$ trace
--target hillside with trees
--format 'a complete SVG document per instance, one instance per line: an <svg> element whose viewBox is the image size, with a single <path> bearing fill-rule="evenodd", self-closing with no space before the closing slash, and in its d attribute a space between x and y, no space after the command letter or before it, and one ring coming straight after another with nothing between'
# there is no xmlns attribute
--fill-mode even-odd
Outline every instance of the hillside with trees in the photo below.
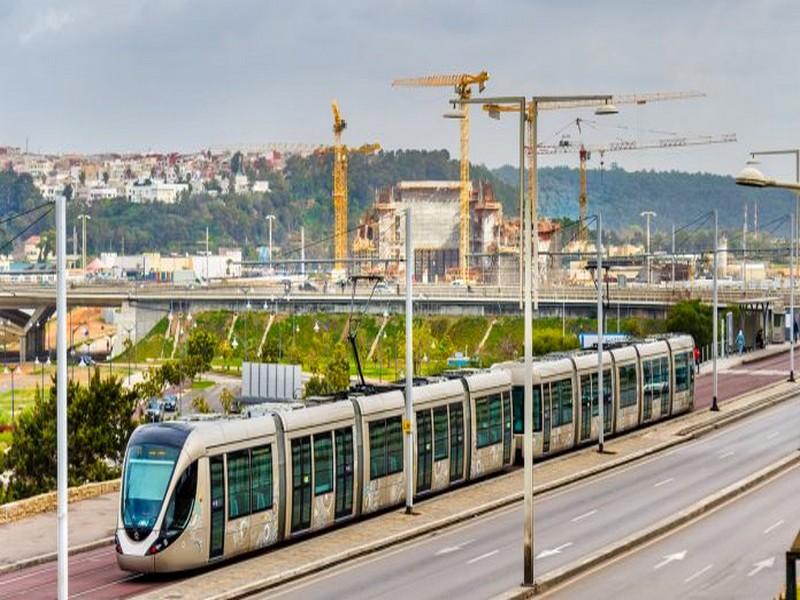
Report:
<svg viewBox="0 0 800 600"><path fill-rule="evenodd" d="M252 179L267 179L270 183L270 193L212 195L205 191L188 195L175 204L133 204L124 199L96 201L90 207L79 201L70 202L68 222L74 224L77 213L88 212L91 216L87 238L89 253L112 250L130 253L156 249L165 252L196 252L209 226L212 247L225 246L243 247L248 257L255 257L255 247L265 244L268 236L267 214L276 214L277 222L273 230L274 242L285 250L299 247L299 229L304 225L310 256L328 255L332 219L331 184L332 154L324 153L304 157L290 155L283 170L271 170L264 161L244 165L243 170ZM629 172L613 166L588 172L590 214L601 208L606 226L639 238L641 230L640 211L653 210L659 214L653 223L657 246L674 222L679 227L713 208L719 208L721 229L740 230L745 203L759 202L759 221L763 226L789 212L793 204L792 194L775 190L750 190L736 186L730 177L700 173L642 171ZM349 208L351 228L364 210L373 204L376 190L403 180L453 180L458 178L458 163L447 151L397 150L366 156L354 153L349 160ZM540 215L573 218L577 217L578 169L555 167L540 170ZM30 177L7 171L0 173L0 213L12 216L43 203ZM490 182L507 215L517 215L516 168L508 166L493 170L477 164L472 167L472 177ZM35 223L39 211L10 222L0 222L0 235L5 243L29 225L24 235L52 230L51 217Z"/></svg>

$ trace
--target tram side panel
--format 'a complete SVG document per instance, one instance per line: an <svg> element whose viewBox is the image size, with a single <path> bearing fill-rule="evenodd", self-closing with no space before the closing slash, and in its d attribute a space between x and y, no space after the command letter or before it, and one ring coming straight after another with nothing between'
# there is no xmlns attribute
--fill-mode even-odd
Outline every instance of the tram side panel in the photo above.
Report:
<svg viewBox="0 0 800 600"><path fill-rule="evenodd" d="M681 336L667 340L671 353L671 370L670 389L672 393L671 408L671 414L678 414L690 411L694 405L694 357L693 353L694 341L691 336Z"/></svg>
<svg viewBox="0 0 800 600"><path fill-rule="evenodd" d="M499 470L514 462L514 445L510 374L503 369L471 376L465 378L466 386L469 394L471 446L470 479L477 478Z"/></svg>
<svg viewBox="0 0 800 600"><path fill-rule="evenodd" d="M393 391L356 399L360 409L363 450L363 462L360 467L363 484L361 491L361 514L367 514L405 502L405 488L404 459L406 450L407 436L403 435L402 425L404 409L404 395L399 391Z"/></svg>

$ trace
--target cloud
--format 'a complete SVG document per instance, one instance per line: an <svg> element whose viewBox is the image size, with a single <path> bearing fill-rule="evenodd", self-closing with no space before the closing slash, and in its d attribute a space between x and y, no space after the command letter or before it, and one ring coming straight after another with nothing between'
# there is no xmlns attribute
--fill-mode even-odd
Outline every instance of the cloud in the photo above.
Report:
<svg viewBox="0 0 800 600"><path fill-rule="evenodd" d="M18 39L21 44L28 44L41 35L53 34L58 33L68 26L75 22L75 17L74 13L68 10L53 8L48 8L36 13L30 26L19 34Z"/></svg>

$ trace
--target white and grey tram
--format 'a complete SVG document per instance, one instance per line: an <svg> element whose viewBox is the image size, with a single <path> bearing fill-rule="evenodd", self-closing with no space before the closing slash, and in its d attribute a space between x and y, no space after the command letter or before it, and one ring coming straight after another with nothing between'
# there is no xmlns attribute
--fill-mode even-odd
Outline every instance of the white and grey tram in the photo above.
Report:
<svg viewBox="0 0 800 600"><path fill-rule="evenodd" d="M171 572L196 568L352 520L405 502L403 411L403 392L395 390L262 417L205 421L177 421L139 426L130 438L123 468L118 524L115 539L119 567L135 572ZM413 388L415 495L424 496L501 470L514 463L522 432L522 365L506 363L485 372ZM691 409L693 403L692 338L681 336L604 352L605 431L611 435ZM597 438L599 422L596 400L597 354L587 354L534 364L534 401L535 456L542 456L563 451Z"/></svg>

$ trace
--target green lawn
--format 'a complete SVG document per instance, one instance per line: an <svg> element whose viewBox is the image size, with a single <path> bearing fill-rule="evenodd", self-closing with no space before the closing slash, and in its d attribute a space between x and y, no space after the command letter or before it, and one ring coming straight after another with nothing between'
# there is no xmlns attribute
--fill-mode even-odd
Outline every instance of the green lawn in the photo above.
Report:
<svg viewBox="0 0 800 600"><path fill-rule="evenodd" d="M12 439L12 431L6 431L4 432L0 432L0 453L3 453L7 447L11 445Z"/></svg>
<svg viewBox="0 0 800 600"><path fill-rule="evenodd" d="M195 380L192 385L192 389L197 390L202 390L207 389L215 385L215 383L211 381L205 380Z"/></svg>
<svg viewBox="0 0 800 600"><path fill-rule="evenodd" d="M22 410L33 403L36 391L35 388L17 388L14 392L14 400L15 414L18 416ZM11 391L10 390L0 393L0 422L7 423L11 421Z"/></svg>

